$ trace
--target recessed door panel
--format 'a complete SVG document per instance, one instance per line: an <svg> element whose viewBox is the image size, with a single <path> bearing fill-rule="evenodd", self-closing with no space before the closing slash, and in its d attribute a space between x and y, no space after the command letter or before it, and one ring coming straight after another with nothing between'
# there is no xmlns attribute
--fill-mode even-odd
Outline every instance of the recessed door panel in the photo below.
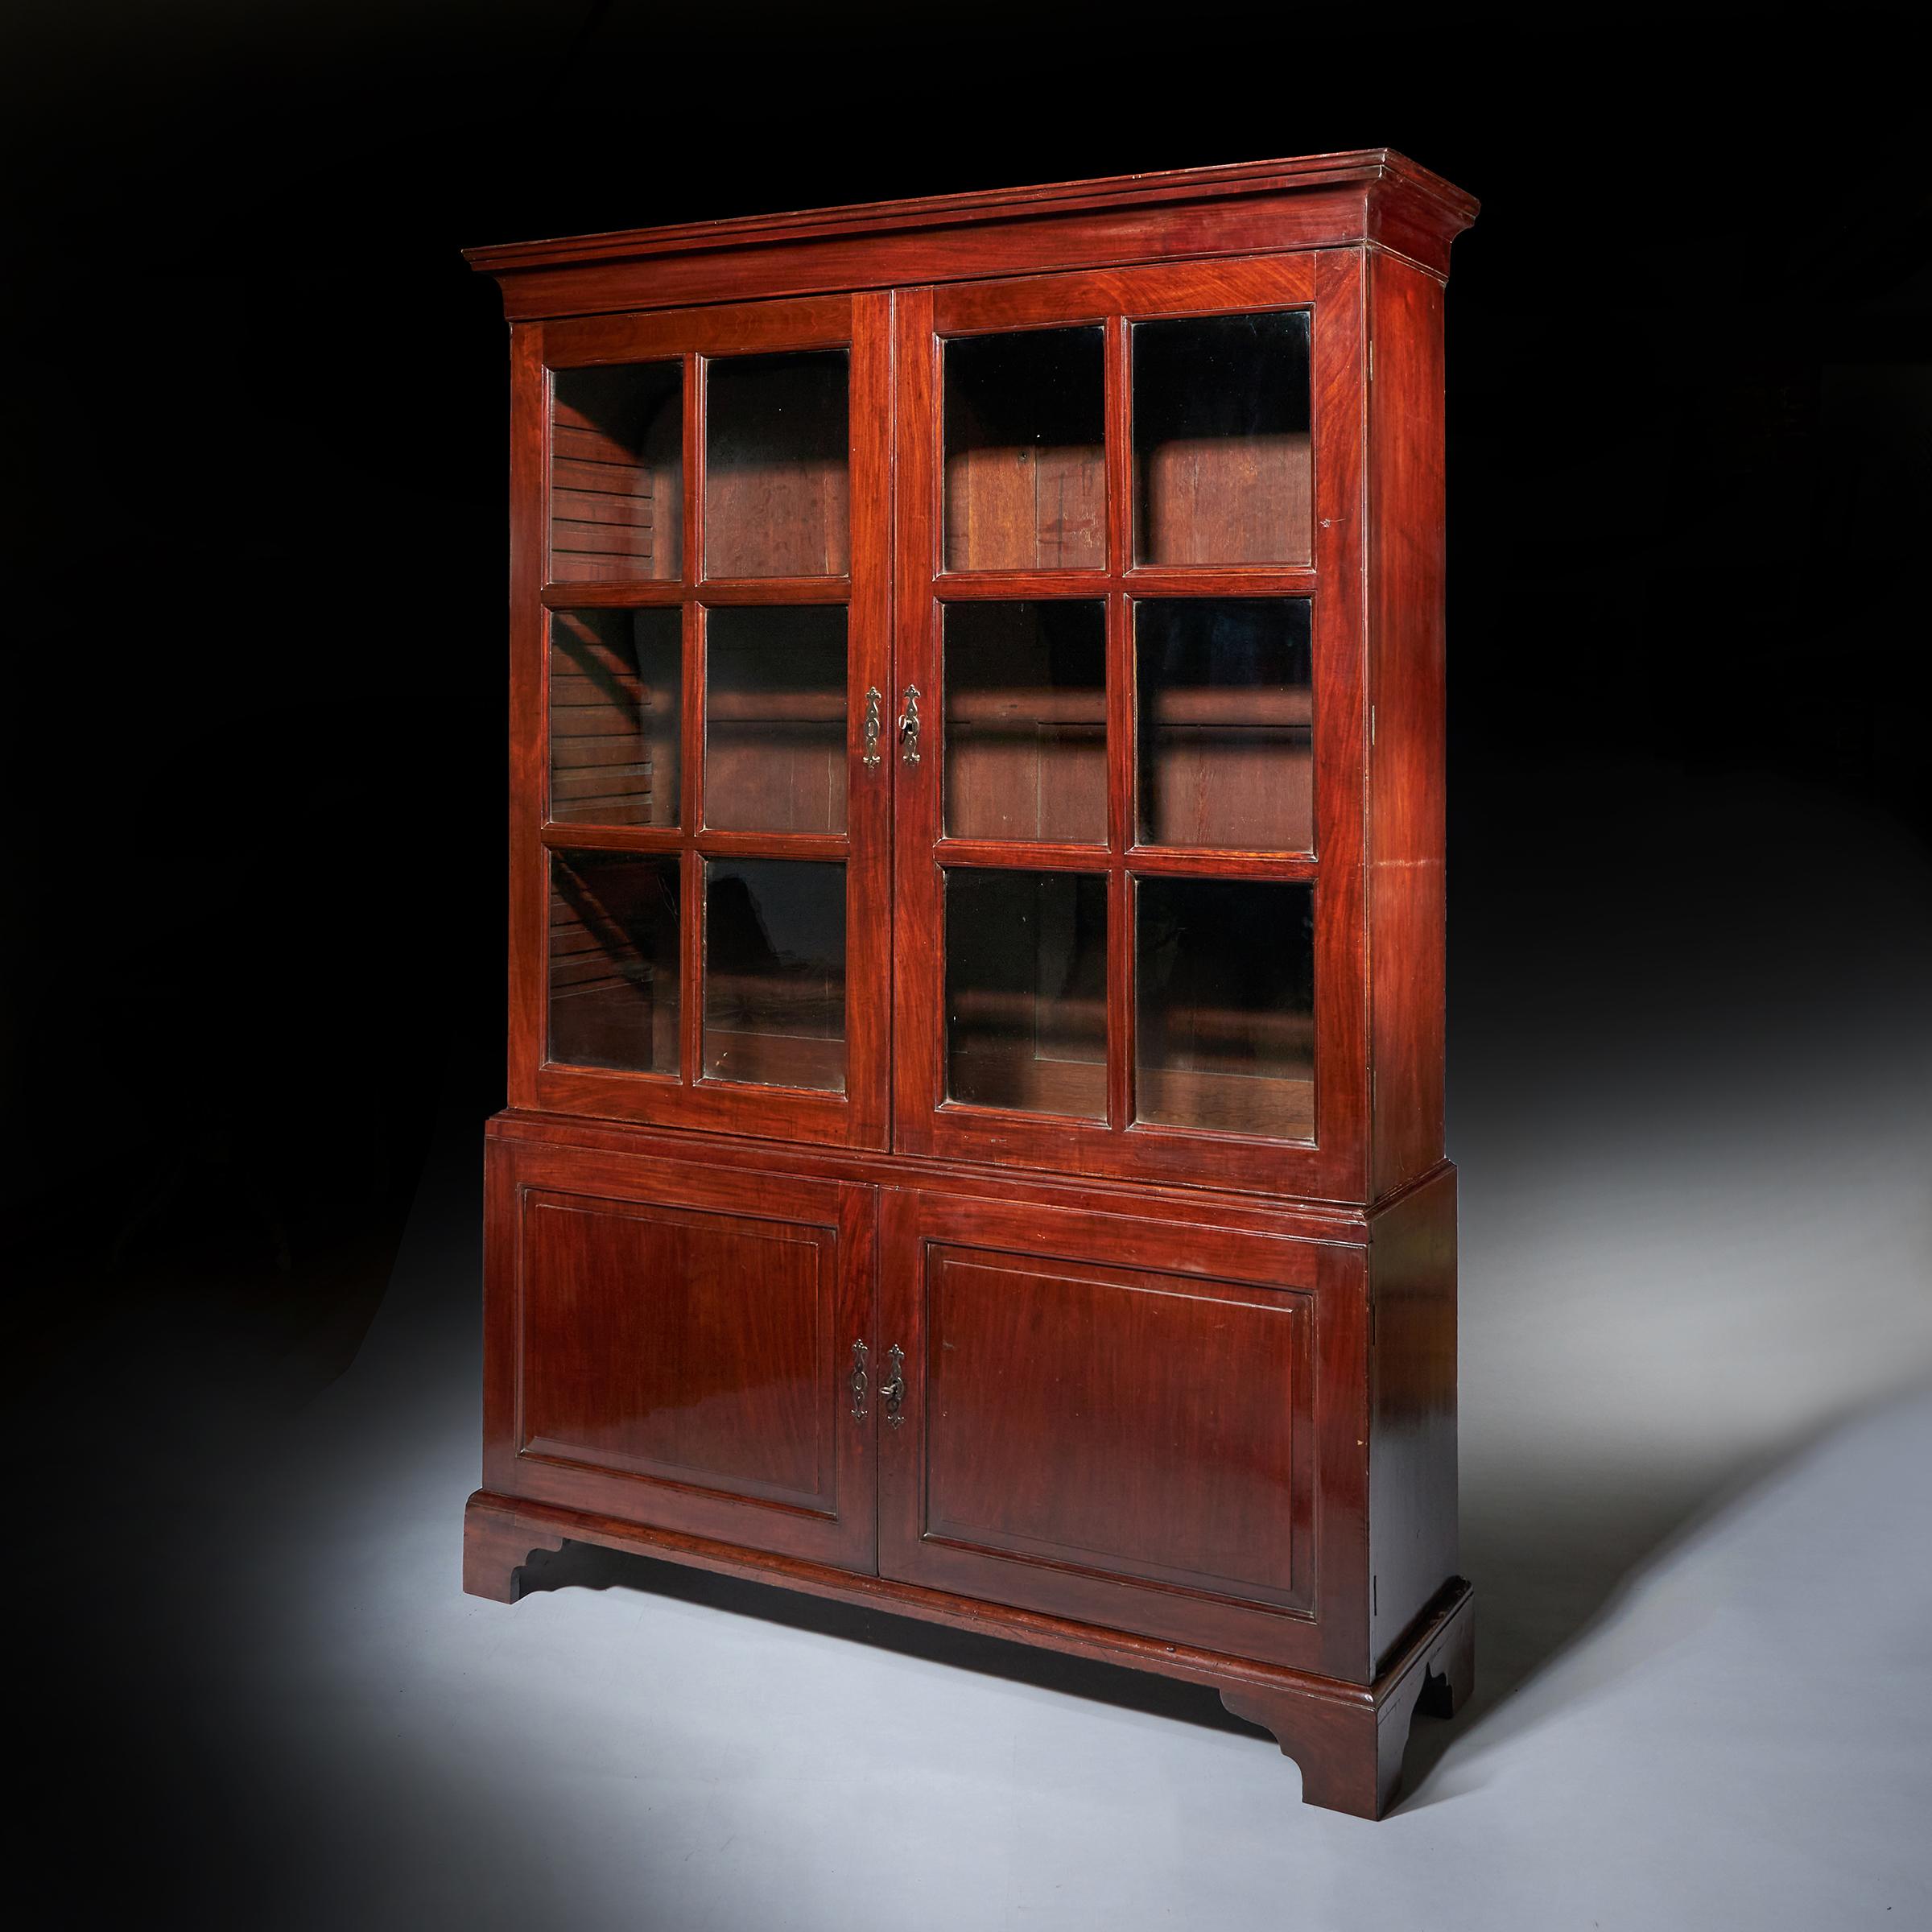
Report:
<svg viewBox="0 0 1932 1932"><path fill-rule="evenodd" d="M528 1147L492 1151L492 1213L507 1220L514 1279L489 1284L493 1364L508 1364L490 1398L491 1488L644 1523L869 1570L873 1537L872 1403L854 1397L851 1372L877 1353L872 1319L873 1191L869 1188Z"/></svg>
<svg viewBox="0 0 1932 1932"><path fill-rule="evenodd" d="M1308 1381L1311 1295L935 1245L927 1255L927 1536L1107 1575L1164 1582L1177 1589L1305 1612L1312 1607L1312 1427Z"/></svg>
<svg viewBox="0 0 1932 1932"><path fill-rule="evenodd" d="M526 1452L830 1513L836 1509L836 1481L824 1389L832 1344L824 1335L834 1232L568 1195L535 1195L524 1203L522 1448Z"/></svg>
<svg viewBox="0 0 1932 1932"><path fill-rule="evenodd" d="M1248 1233L922 1195L889 1195L883 1232L881 1341L902 1352L906 1385L898 1422L880 1437L880 1565L882 1575L1065 1617L1344 1676L1360 1677L1367 1664L1355 1611L1366 1591L1362 1538L1365 1280L1360 1251Z"/></svg>

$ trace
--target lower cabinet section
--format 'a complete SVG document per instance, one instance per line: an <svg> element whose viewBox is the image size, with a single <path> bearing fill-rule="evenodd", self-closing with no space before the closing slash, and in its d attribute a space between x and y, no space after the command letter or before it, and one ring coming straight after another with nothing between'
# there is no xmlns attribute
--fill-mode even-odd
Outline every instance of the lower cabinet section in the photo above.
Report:
<svg viewBox="0 0 1932 1932"><path fill-rule="evenodd" d="M883 1224L881 1335L905 1351L906 1385L901 1423L880 1442L879 1573L910 1583L1290 1666L1366 1678L1364 1563L1364 1298L1360 1252L1253 1234L906 1192L888 1195Z"/></svg>
<svg viewBox="0 0 1932 1932"><path fill-rule="evenodd" d="M843 1566L870 1568L874 1544L874 1461L869 1419L848 1386L850 1365L872 1356L876 1189L526 1146L491 1153L486 1479L494 1488Z"/></svg>
<svg viewBox="0 0 1932 1932"><path fill-rule="evenodd" d="M530 1551L580 1538L1209 1685L1298 1761L1310 1801L1377 1816L1395 1792L1411 1711L1454 1707L1472 1682L1470 1593L1455 1574L1453 1170L1369 1214L1305 1204L1284 1211L1126 1192L1042 1189L876 1159L803 1158L717 1143L706 1158L665 1137L561 1142L502 1131L489 1143L485 1482L465 1516L465 1588L514 1601Z"/></svg>
<svg viewBox="0 0 1932 1932"><path fill-rule="evenodd" d="M980 1601L1363 1683L1368 1681L1367 1292L1363 1249L1232 1228L502 1141L491 1148L486 1488L490 1492L803 1559Z"/></svg>

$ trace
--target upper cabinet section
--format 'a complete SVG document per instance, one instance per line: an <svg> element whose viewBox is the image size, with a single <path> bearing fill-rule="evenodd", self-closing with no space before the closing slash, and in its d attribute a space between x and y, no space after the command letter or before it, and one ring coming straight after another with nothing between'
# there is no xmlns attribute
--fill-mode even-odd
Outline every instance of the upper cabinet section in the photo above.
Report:
<svg viewBox="0 0 1932 1932"><path fill-rule="evenodd" d="M1400 156L1377 151L479 250L512 319L512 1104L716 1132L1345 1201L1382 1199L1440 1159L1443 956L1441 281L1474 201Z"/></svg>

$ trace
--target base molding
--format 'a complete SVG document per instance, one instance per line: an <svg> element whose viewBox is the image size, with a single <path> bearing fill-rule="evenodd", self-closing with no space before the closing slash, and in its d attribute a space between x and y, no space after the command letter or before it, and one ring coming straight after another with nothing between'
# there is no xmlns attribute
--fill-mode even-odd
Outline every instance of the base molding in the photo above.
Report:
<svg viewBox="0 0 1932 1932"><path fill-rule="evenodd" d="M469 1594L509 1604L520 1595L522 1567L536 1550L558 1550L566 1541L584 1542L1185 1681L1215 1689L1230 1712L1268 1731L1302 1769L1305 1802L1364 1818L1380 1818L1395 1798L1410 1723L1417 1708L1447 1716L1467 1699L1473 1685L1473 1593L1461 1579L1446 1583L1373 1683L1360 1686L916 1586L481 1490L469 1496L464 1516L464 1588Z"/></svg>

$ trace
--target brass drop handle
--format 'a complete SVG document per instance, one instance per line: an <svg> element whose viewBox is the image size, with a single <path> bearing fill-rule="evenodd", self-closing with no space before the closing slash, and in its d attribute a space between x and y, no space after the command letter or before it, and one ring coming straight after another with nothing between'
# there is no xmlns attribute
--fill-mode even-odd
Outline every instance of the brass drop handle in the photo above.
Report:
<svg viewBox="0 0 1932 1932"><path fill-rule="evenodd" d="M903 698L904 708L898 723L902 762L908 766L917 766L920 762L919 743L920 721L919 709L919 692L916 685L909 684L906 688Z"/></svg>
<svg viewBox="0 0 1932 1932"><path fill-rule="evenodd" d="M852 1420L863 1422L867 1417L868 1377L866 1368L869 1351L865 1340L858 1340L852 1344L852 1360L848 1384L852 1405L849 1412Z"/></svg>
<svg viewBox="0 0 1932 1932"><path fill-rule="evenodd" d="M881 762L879 744L881 729L881 692L875 687L868 688L865 696L865 710L863 729L864 749L861 762L864 766L877 768Z"/></svg>
<svg viewBox="0 0 1932 1932"><path fill-rule="evenodd" d="M904 1358L901 1348L895 1344L889 1350L887 1357L888 1378L880 1385L879 1393L888 1425L895 1427L902 1426L905 1418L901 1410L906 1389L902 1371Z"/></svg>

